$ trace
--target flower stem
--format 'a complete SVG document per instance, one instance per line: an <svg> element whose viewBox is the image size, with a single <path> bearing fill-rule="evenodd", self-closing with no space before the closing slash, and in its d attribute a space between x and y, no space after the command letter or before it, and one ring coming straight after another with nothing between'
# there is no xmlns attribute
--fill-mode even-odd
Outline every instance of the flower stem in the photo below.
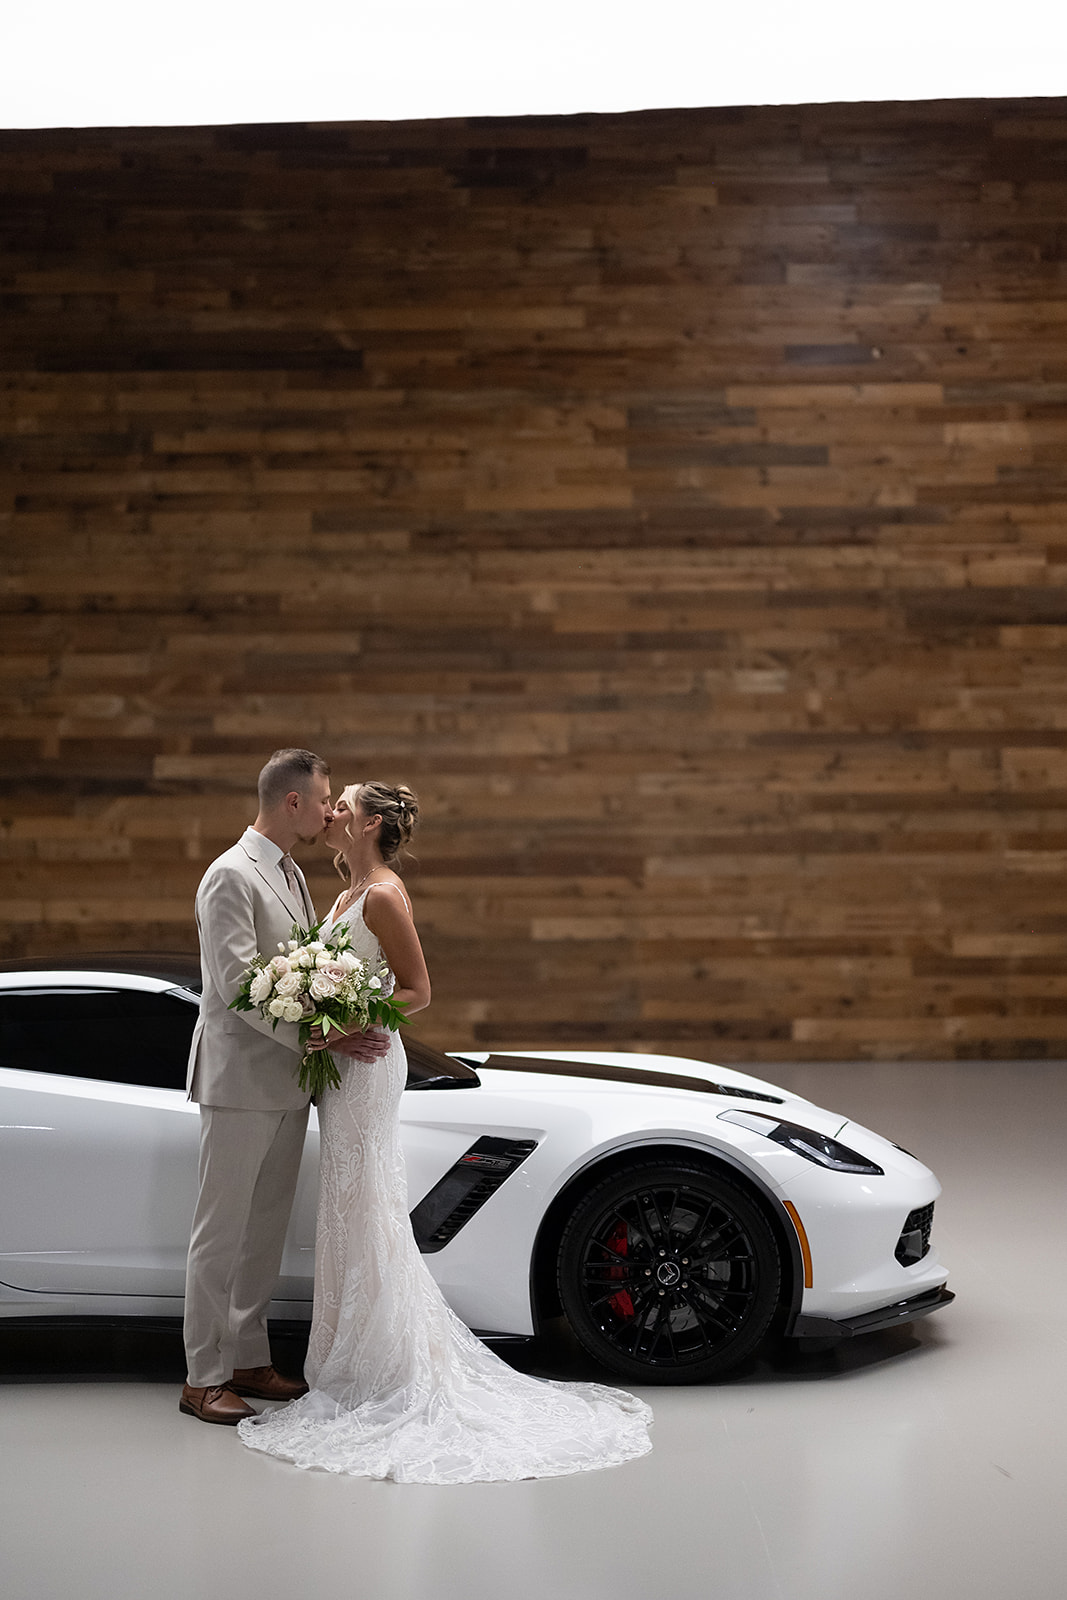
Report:
<svg viewBox="0 0 1067 1600"><path fill-rule="evenodd" d="M306 1052L301 1062L298 1082L301 1089L317 1097L327 1089L340 1088L341 1078L333 1057L328 1050Z"/></svg>

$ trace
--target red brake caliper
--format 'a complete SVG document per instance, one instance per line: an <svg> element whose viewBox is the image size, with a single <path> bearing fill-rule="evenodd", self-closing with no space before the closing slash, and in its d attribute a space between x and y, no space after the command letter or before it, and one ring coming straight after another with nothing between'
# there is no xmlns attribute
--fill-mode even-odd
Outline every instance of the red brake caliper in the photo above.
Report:
<svg viewBox="0 0 1067 1600"><path fill-rule="evenodd" d="M620 1222L613 1233L606 1242L609 1249L622 1257L628 1256L628 1231L625 1223ZM608 1303L618 1316L631 1319L635 1314L632 1299L627 1291L621 1290L610 1298ZM625 1278L626 1270L622 1265L614 1264L609 1268L608 1277L616 1280Z"/></svg>

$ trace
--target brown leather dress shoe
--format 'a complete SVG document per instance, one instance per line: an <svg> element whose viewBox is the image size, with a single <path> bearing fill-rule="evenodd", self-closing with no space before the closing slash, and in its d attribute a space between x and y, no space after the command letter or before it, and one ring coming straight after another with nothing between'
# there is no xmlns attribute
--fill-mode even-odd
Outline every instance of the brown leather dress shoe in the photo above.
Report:
<svg viewBox="0 0 1067 1600"><path fill-rule="evenodd" d="M206 1422L224 1425L235 1426L246 1417L256 1416L256 1411L241 1399L226 1385L195 1387L185 1383L178 1409L184 1413L193 1415Z"/></svg>
<svg viewBox="0 0 1067 1600"><path fill-rule="evenodd" d="M275 1370L271 1364L251 1369L235 1369L230 1387L235 1395L269 1400L290 1401L300 1397L308 1392L308 1384L302 1380L286 1378Z"/></svg>

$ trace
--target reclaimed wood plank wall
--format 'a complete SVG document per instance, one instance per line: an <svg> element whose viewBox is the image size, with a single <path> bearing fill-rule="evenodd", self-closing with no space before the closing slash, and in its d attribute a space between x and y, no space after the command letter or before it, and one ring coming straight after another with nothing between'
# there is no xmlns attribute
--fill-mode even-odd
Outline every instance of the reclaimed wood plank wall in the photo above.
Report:
<svg viewBox="0 0 1067 1600"><path fill-rule="evenodd" d="M114 947L196 948L190 906L200 871L249 819L249 792L264 755L290 741L325 753L339 781L374 775L408 780L421 792L426 822L410 877L437 987L419 1031L452 1047L617 1045L734 1060L1067 1055L1067 514L1067 101L764 108L481 122L11 133L0 136L3 325L0 909L6 954ZM306 861L322 906L335 884L322 852Z"/></svg>

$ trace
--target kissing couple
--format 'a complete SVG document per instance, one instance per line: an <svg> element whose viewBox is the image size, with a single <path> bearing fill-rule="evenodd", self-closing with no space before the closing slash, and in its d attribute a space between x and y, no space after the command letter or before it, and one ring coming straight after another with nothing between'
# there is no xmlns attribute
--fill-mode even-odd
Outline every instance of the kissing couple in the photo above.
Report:
<svg viewBox="0 0 1067 1600"><path fill-rule="evenodd" d="M316 914L292 849L324 840L346 885L327 916L322 938L346 926L355 956L390 968L394 998L412 1013L429 1005L430 983L411 908L396 866L418 823L418 801L409 788L377 782L349 783L333 803L329 766L315 753L291 747L274 752L258 776L258 814L241 839L207 868L195 900L203 978L203 1004L190 1051L189 1096L201 1106L199 1189L188 1258L184 1329L188 1371L180 1410L205 1422L234 1426L243 1444L301 1466L364 1477L439 1484L552 1476L620 1464L649 1450L649 1407L617 1388L537 1380L510 1368L477 1339L448 1307L418 1250L410 1223L399 1117L408 1064L400 1035L373 1028L329 1037L342 1082L319 1096L320 1169L312 1320L304 1382L284 1377L271 1364L266 1312L277 1281L309 1114L309 1095L298 1087L299 1026L229 1009L255 956L274 953L294 924L314 926ZM247 1400L275 1402L258 1414Z"/></svg>

